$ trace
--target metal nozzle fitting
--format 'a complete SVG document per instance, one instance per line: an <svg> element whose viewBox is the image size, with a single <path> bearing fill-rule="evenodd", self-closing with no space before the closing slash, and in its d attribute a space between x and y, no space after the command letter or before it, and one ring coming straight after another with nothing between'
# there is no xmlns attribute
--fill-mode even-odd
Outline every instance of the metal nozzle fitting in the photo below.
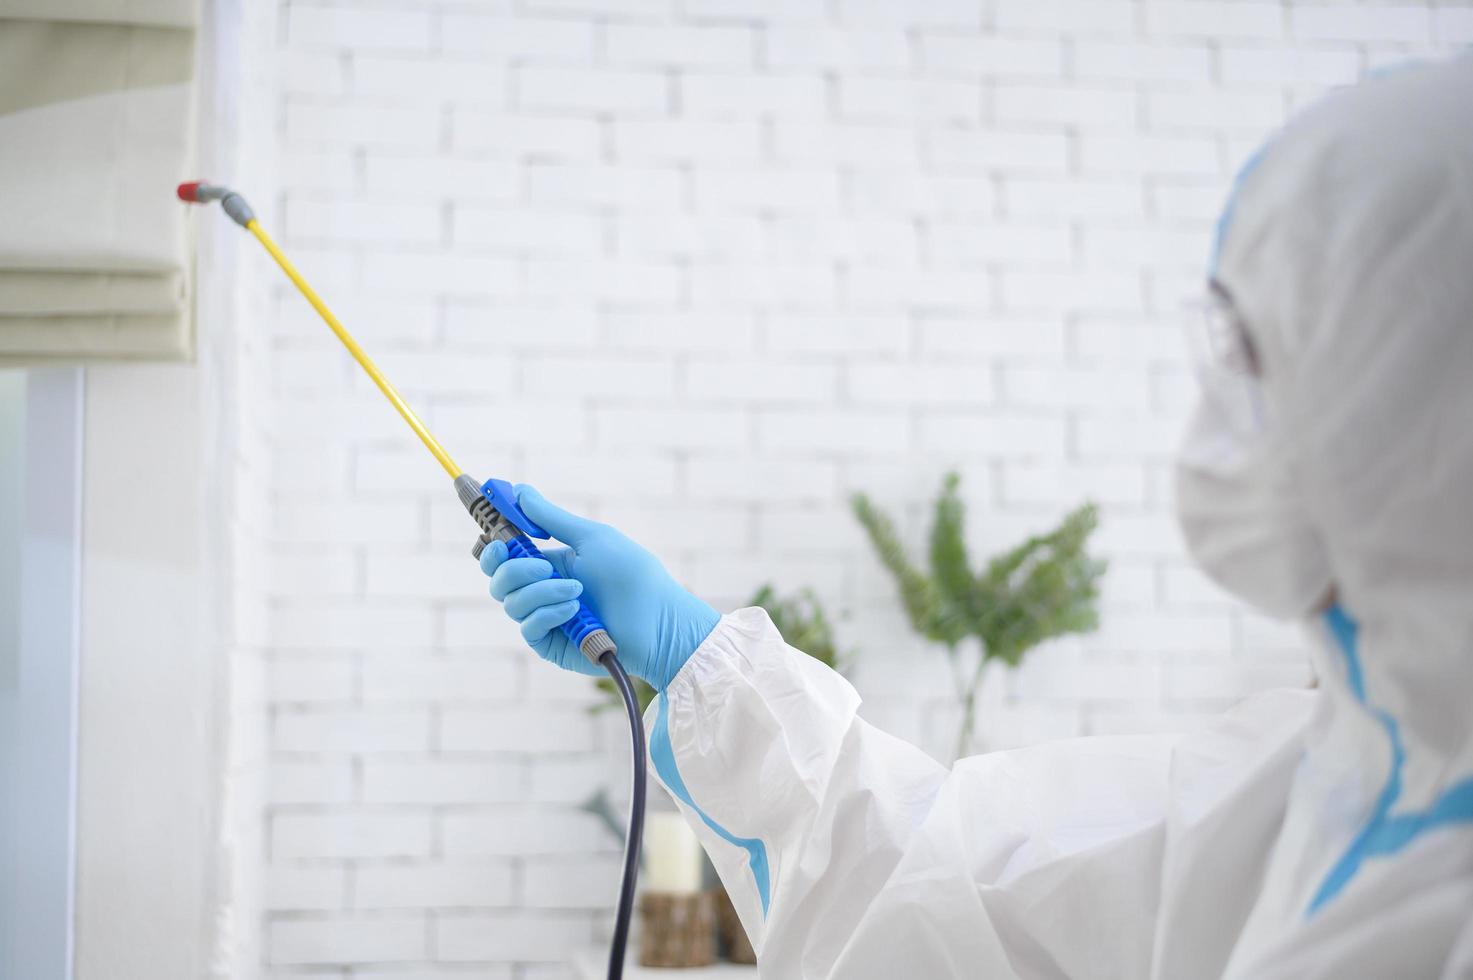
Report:
<svg viewBox="0 0 1473 980"><path fill-rule="evenodd" d="M218 200L221 204L223 210L241 227L245 227L257 217L250 205L241 195L227 187L200 181L180 183L175 192L181 200L190 203L205 203Z"/></svg>
<svg viewBox="0 0 1473 980"><path fill-rule="evenodd" d="M579 647L580 651L593 665L600 665L602 657L606 654L617 654L617 648L607 631L603 629L598 629L586 635Z"/></svg>
<svg viewBox="0 0 1473 980"><path fill-rule="evenodd" d="M486 498L475 479L463 473L455 478L454 485L459 500L483 531L472 547L472 556L479 560L484 549L494 540L507 537L510 526L504 517Z"/></svg>
<svg viewBox="0 0 1473 980"><path fill-rule="evenodd" d="M471 477L463 473L454 478L454 487L458 497L463 506L474 515L476 511L476 504L484 501L484 497L477 482Z"/></svg>

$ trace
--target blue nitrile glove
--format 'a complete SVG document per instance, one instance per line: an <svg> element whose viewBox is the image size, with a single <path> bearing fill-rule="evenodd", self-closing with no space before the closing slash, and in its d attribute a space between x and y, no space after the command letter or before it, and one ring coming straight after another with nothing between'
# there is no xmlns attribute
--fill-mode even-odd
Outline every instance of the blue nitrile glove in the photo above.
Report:
<svg viewBox="0 0 1473 980"><path fill-rule="evenodd" d="M713 607L689 593L674 580L655 556L614 528L574 515L550 503L529 485L516 486L517 501L528 517L570 548L542 549L548 561L532 558L509 559L505 543L496 540L482 552L481 567L491 577L490 592L521 627L522 636L541 657L571 671L603 676L603 669L587 660L557 627L574 617L580 595L605 625L618 648L618 658L627 670L662 691L720 620ZM563 578L550 578L554 565Z"/></svg>

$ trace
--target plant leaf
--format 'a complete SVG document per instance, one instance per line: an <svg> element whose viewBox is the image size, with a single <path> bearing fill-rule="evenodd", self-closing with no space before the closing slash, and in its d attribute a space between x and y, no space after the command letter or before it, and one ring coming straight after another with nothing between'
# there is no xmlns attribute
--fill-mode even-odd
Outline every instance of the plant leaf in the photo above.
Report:
<svg viewBox="0 0 1473 980"><path fill-rule="evenodd" d="M938 589L950 606L969 621L977 616L977 583L970 566L965 539L965 505L958 495L959 475L952 471L945 476L941 492L935 503L930 542L931 569Z"/></svg>
<svg viewBox="0 0 1473 980"><path fill-rule="evenodd" d="M948 599L933 579L920 572L911 562L890 518L876 508L866 495L857 492L851 499L853 511L868 535L882 563L897 580L903 605L916 631L930 639L953 646L967 635L967 623L956 607Z"/></svg>

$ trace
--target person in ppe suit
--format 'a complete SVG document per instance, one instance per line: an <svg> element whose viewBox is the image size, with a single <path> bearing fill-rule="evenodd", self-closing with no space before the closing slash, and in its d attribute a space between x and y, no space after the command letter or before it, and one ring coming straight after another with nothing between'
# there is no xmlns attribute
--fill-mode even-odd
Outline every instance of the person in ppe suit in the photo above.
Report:
<svg viewBox="0 0 1473 980"><path fill-rule="evenodd" d="M1212 280L1218 310L1218 370L1209 373L1178 464L1177 506L1190 552L1212 578L1259 610L1312 624L1318 687L1255 695L1196 735L1078 738L964 759L949 768L859 718L857 693L841 676L787 646L760 608L721 616L676 584L654 557L614 529L571 515L523 487L523 509L570 547L550 557L573 581L550 580L548 563L485 552L492 590L543 657L594 673L556 630L581 590L621 644L621 660L661 691L646 717L653 768L700 836L758 952L761 975L776 978L1200 978L1473 977L1473 58L1386 74L1332 95L1290 123L1242 175L1221 223Z"/></svg>

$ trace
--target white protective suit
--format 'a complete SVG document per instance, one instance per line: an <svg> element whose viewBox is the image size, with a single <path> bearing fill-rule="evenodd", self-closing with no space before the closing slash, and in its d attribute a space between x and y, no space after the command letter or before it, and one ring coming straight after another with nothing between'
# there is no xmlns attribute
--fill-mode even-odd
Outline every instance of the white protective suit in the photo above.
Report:
<svg viewBox="0 0 1473 980"><path fill-rule="evenodd" d="M787 646L760 609L727 614L652 706L646 719L655 770L698 831L753 941L763 978L926 978L1473 978L1473 58L1396 72L1333 95L1288 125L1245 174L1223 219L1215 276L1232 295L1257 348L1268 421L1255 444L1225 437L1210 403L1194 419L1178 482L1187 539L1210 574L1258 605L1283 615L1307 616L1333 580L1340 605L1311 622L1323 641L1315 655L1318 689L1277 691L1248 699L1200 735L1078 738L961 760L950 769L858 718L859 696L841 676Z"/></svg>

